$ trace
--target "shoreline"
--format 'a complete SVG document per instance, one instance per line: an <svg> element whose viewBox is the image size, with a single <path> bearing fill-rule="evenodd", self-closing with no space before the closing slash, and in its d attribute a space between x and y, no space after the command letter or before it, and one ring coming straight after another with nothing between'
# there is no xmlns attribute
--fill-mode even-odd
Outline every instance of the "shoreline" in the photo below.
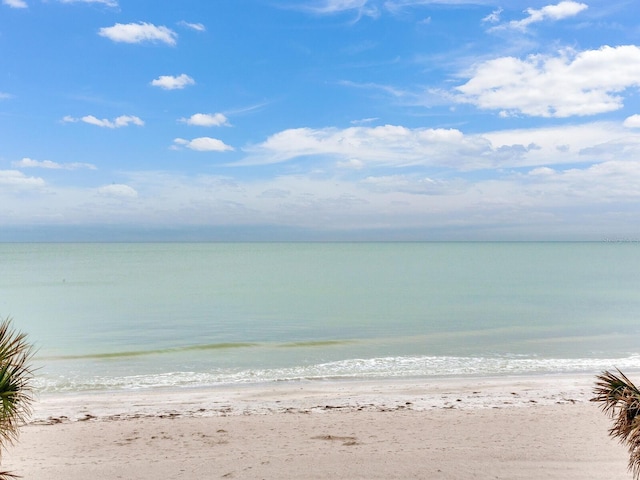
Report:
<svg viewBox="0 0 640 480"><path fill-rule="evenodd" d="M26 478L77 480L145 479L171 478L195 480L217 478L250 479L427 479L446 480L471 479L538 480L542 478L617 480L628 478L626 449L608 436L609 420L590 400L592 375L566 376L472 378L303 383L143 392L108 393L47 396L37 404L33 421L21 429L20 441L3 456L2 467Z"/></svg>
<svg viewBox="0 0 640 480"><path fill-rule="evenodd" d="M202 480L216 478L249 479L416 479L461 480L474 479L537 480L544 478L575 480L631 480L626 449L608 436L610 420L590 401L592 376L561 376L401 380L354 382L317 382L207 389L51 396L36 404L36 418L21 429L20 441L3 455L2 468L32 479L98 480L125 479L148 480L163 478Z"/></svg>
<svg viewBox="0 0 640 480"><path fill-rule="evenodd" d="M143 390L45 394L40 395L35 403L31 423L41 424L79 421L87 419L114 420L131 418L172 416L193 417L243 415L259 415L279 413L307 413L326 410L361 411L385 411L406 410L423 411L435 409L477 409L587 403L591 397L595 376L590 374L558 374L496 377L454 377L313 381L275 382L260 384L228 385L211 387L161 388Z"/></svg>

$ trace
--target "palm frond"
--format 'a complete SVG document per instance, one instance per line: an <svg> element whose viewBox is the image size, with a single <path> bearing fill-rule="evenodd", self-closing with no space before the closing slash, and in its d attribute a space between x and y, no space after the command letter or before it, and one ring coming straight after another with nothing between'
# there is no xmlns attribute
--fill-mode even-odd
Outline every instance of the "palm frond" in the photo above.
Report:
<svg viewBox="0 0 640 480"><path fill-rule="evenodd" d="M12 319L5 319L0 325L0 448L12 443L17 439L19 427L25 423L31 413L31 406L33 399L33 392L31 384L33 373L29 363L33 353L31 345L26 341L26 335L12 329Z"/></svg>
<svg viewBox="0 0 640 480"><path fill-rule="evenodd" d="M0 480L14 480L19 478L23 478L20 476L7 471L4 471L0 472Z"/></svg>
<svg viewBox="0 0 640 480"><path fill-rule="evenodd" d="M617 368L617 374L606 371L596 377L596 383L593 391L594 395L591 401L600 403L601 408L613 421L613 425L609 432L610 436L617 439L628 447L630 458L628 467L633 473L634 479L640 479L640 390Z"/></svg>
<svg viewBox="0 0 640 480"><path fill-rule="evenodd" d="M25 334L15 331L12 327L12 320L8 318L0 321L0 457L3 448L17 440L20 427L26 422L31 413L31 405L33 401L33 391L32 387L33 371L30 366L30 361L33 355L32 346L27 342ZM8 471L0 471L0 480L12 480L20 477Z"/></svg>

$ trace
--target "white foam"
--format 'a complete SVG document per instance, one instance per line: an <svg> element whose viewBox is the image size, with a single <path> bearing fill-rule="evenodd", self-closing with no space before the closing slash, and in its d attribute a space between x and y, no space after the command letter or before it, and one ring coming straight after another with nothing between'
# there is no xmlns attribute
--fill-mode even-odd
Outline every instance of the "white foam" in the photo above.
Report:
<svg viewBox="0 0 640 480"><path fill-rule="evenodd" d="M513 375L568 374L579 373L589 374L616 367L622 369L640 369L640 354L623 358L545 358L510 356L480 357L429 356L386 357L354 359L282 368L248 369L215 369L202 372L184 371L161 372L136 375L77 375L38 376L35 382L36 390L44 393L119 390L137 390L170 387L195 387L243 385L305 380L410 378L419 377L458 377L463 376L486 377Z"/></svg>

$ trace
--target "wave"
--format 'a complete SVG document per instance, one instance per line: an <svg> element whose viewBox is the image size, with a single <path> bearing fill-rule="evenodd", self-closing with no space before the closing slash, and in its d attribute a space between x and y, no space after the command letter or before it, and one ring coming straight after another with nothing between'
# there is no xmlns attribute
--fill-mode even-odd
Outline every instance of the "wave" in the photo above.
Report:
<svg viewBox="0 0 640 480"><path fill-rule="evenodd" d="M278 368L223 369L215 368L202 372L186 371L160 372L141 375L65 375L53 377L40 376L36 382L36 388L42 392L70 392L100 390L126 390L164 388L225 386L268 383L273 382L375 379L449 377L471 376L482 377L576 373L596 373L615 367L625 370L640 370L640 354L622 358L548 358L508 356L482 357L424 356L364 358Z"/></svg>

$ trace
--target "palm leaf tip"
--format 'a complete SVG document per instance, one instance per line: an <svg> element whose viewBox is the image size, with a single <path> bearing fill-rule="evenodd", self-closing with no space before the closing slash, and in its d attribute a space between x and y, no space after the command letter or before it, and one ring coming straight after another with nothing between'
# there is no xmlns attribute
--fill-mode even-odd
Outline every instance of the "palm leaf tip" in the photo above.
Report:
<svg viewBox="0 0 640 480"><path fill-rule="evenodd" d="M613 421L613 425L609 431L609 435L618 439L621 443L626 444L630 455L629 468L633 473L634 478L640 479L640 390L618 369L617 374L607 371L597 376L595 386L593 391L594 395L591 401L601 404L601 408Z"/></svg>
<svg viewBox="0 0 640 480"><path fill-rule="evenodd" d="M0 472L0 480L13 480L17 479L22 478L21 476L14 474L10 472L2 471L4 472Z"/></svg>

